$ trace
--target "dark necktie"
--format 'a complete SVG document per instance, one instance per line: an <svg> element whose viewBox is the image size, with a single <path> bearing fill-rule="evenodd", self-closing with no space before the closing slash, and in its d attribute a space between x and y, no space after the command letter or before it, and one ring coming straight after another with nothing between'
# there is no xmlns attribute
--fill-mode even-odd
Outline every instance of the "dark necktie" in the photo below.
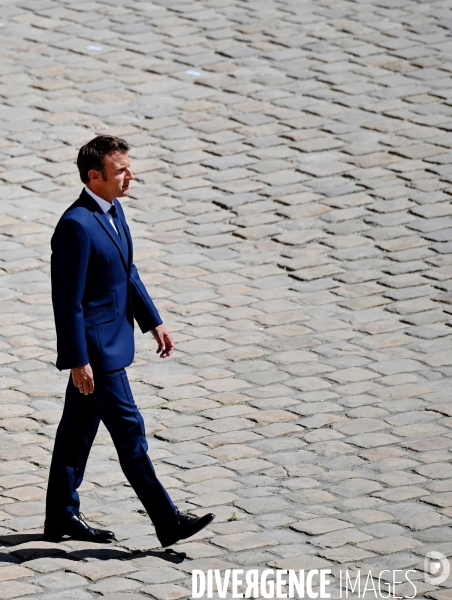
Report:
<svg viewBox="0 0 452 600"><path fill-rule="evenodd" d="M128 262L128 247L126 238L118 212L116 206L112 204L112 205L108 212L113 218L117 233L120 239L124 255Z"/></svg>

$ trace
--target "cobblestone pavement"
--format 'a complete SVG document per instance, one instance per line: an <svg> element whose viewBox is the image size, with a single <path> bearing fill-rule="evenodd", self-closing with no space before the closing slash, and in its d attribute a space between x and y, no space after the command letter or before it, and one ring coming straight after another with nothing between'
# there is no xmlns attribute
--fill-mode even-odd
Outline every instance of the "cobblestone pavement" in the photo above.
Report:
<svg viewBox="0 0 452 600"><path fill-rule="evenodd" d="M1 0L0 129L0 266L1 270L0 439L1 599L83 600L109 594L109 600L144 598L175 600L191 595L191 569L260 568L352 568L420 569L427 551L452 555L452 402L451 398L452 210L450 202L452 150L452 6L446 0L152 0ZM136 262L178 343L174 359L159 361L152 337L137 333L138 358L129 371L138 404L144 413L155 467L182 511L217 513L216 522L171 554L160 549L153 529L121 472L107 431L99 432L83 485L83 511L89 520L114 530L119 540L115 546L97 546L75 541L53 544L42 541L45 488L54 434L60 416L67 375L54 369L55 341L49 283L49 239L58 218L81 190L74 162L78 148L97 133L119 134L129 140L137 182L125 207L135 240ZM414 577L419 595L440 600L452 598L451 584L427 585L419 571ZM338 598L339 581L333 577L330 591ZM398 594L412 595L412 587L398 586Z"/></svg>

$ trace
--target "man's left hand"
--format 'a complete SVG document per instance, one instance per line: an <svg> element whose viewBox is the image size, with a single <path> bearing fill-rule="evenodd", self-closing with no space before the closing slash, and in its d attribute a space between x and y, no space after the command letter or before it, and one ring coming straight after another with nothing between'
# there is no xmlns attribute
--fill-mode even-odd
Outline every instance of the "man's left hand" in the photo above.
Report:
<svg viewBox="0 0 452 600"><path fill-rule="evenodd" d="M163 324L151 330L151 332L157 342L158 346L156 353L160 355L161 358L165 358L170 356L173 352L175 347L174 341L171 335Z"/></svg>

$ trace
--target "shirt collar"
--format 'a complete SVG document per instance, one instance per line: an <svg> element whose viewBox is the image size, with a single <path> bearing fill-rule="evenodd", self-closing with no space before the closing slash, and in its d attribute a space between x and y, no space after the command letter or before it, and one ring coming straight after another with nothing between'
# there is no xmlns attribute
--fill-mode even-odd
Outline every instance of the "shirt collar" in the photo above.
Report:
<svg viewBox="0 0 452 600"><path fill-rule="evenodd" d="M111 203L93 193L89 188L85 186L85 191L96 201L103 212L106 213L110 210L111 206L115 203Z"/></svg>

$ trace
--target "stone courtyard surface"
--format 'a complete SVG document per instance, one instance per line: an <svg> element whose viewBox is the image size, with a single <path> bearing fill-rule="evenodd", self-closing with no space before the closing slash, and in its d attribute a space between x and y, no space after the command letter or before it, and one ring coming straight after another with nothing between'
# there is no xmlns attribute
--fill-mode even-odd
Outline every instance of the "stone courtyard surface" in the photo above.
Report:
<svg viewBox="0 0 452 600"><path fill-rule="evenodd" d="M144 0L0 0L0 267L1 271L0 434L0 599L84 600L92 598L177 600L191 595L191 569L232 568L337 569L421 569L428 550L452 555L452 402L451 398L452 208L450 201L452 150L452 5L445 0ZM67 374L55 370L55 340L49 281L50 235L60 215L82 190L74 162L78 148L99 132L127 138L137 179L125 208L134 237L136 263L177 342L177 352L166 362L156 358L154 340L137 332L137 358L129 373L138 404L143 412L155 468L181 510L199 514L212 510L218 517L208 529L166 553L159 546L154 530L122 473L106 429L99 431L82 488L82 509L89 521L116 531L117 544L103 546L68 540L55 544L42 541L45 490L55 430L61 414ZM440 600L452 598L450 581L435 587L414 573L418 595ZM330 592L339 597L339 580L333 577ZM396 589L400 596L413 594L410 585Z"/></svg>

